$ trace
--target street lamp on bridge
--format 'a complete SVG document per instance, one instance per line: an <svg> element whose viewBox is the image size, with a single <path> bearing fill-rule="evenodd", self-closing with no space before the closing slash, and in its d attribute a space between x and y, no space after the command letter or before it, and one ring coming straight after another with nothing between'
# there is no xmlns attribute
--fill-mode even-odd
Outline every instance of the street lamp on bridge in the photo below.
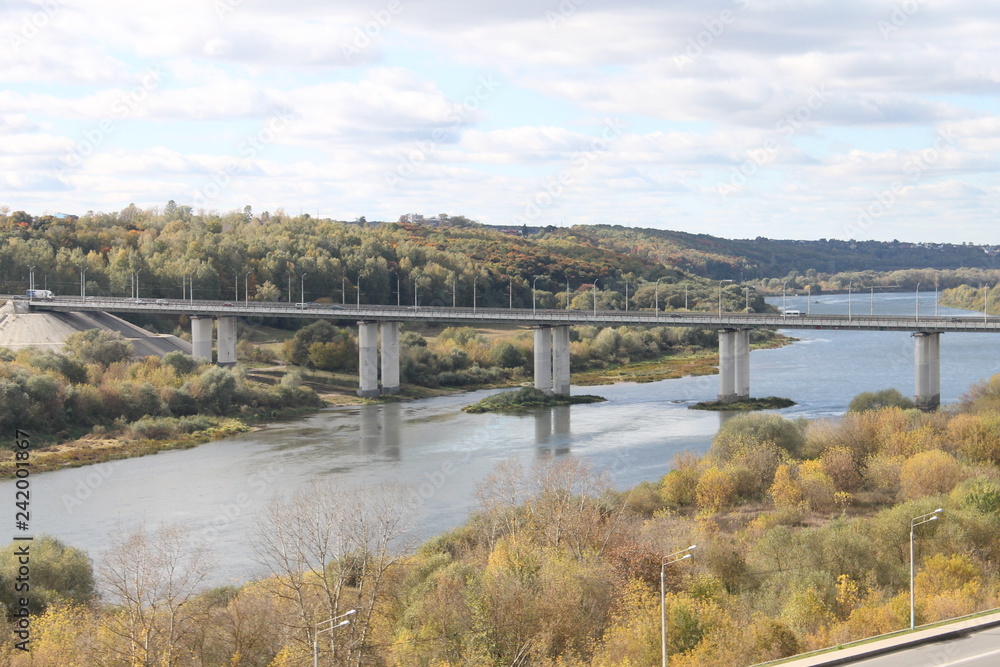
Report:
<svg viewBox="0 0 1000 667"><path fill-rule="evenodd" d="M598 279L595 278L593 288L593 294L594 298L593 303L593 310L595 317L597 310L597 289Z"/></svg>
<svg viewBox="0 0 1000 667"><path fill-rule="evenodd" d="M662 277L657 279L654 292L654 308L656 315L656 320L660 319L659 318L658 292L659 283Z"/></svg>
<svg viewBox="0 0 1000 667"><path fill-rule="evenodd" d="M536 290L535 285L539 276L536 276L532 282L532 310L534 315L536 311L536 293L535 295Z"/></svg>

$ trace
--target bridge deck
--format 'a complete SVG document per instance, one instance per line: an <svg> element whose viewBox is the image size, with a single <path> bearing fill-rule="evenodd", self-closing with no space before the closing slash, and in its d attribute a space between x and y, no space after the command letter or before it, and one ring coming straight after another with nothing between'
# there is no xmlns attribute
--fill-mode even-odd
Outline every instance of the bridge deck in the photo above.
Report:
<svg viewBox="0 0 1000 667"><path fill-rule="evenodd" d="M302 308L294 304L270 302L235 302L188 300L140 300L99 297L60 297L52 301L30 300L29 305L34 310L128 312L158 314L180 314L221 317L291 317L359 321L435 321L459 324L522 324L527 326L548 325L643 325L680 326L719 329L728 328L759 328L952 332L1000 332L1000 317L967 316L957 317L870 315L800 315L724 313L701 312L601 311L483 308L457 308L433 306L401 306L308 304Z"/></svg>

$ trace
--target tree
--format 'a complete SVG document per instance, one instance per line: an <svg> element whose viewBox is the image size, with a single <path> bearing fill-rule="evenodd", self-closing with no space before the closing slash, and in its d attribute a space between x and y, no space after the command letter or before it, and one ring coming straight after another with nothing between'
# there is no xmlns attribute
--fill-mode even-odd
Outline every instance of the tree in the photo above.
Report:
<svg viewBox="0 0 1000 667"><path fill-rule="evenodd" d="M265 582L271 594L293 606L295 617L283 621L293 629L301 647L312 646L316 624L353 608L359 609L350 626L340 633L328 633L328 650L335 662L339 655L345 663L359 667L371 649L366 647L376 601L381 594L387 572L401 557L393 548L406 529L409 511L403 488L392 483L371 487L344 488L332 484L314 483L285 499L275 498L259 516L252 547L257 559L274 576Z"/></svg>
<svg viewBox="0 0 1000 667"><path fill-rule="evenodd" d="M55 604L86 604L92 602L95 595L93 569L89 557L82 551L68 546L56 538L48 535L41 535L31 542L30 551L31 557L30 599L29 609L33 615L39 615ZM0 552L0 600L6 607L8 614L15 608L16 599L24 595L15 591L14 583L19 569L18 548L24 546L25 542L14 542Z"/></svg>
<svg viewBox="0 0 1000 667"><path fill-rule="evenodd" d="M878 410L887 407L896 407L904 409L908 409L915 408L913 401L903 396L902 393L895 389L886 389L881 391L871 392L866 392L859 394L850 402L848 412L858 412Z"/></svg>
<svg viewBox="0 0 1000 667"><path fill-rule="evenodd" d="M180 654L183 640L195 632L200 611L194 601L211 569L205 544L195 544L184 528L178 525L165 525L152 532L143 524L129 531L120 526L113 532L98 569L99 582L117 608L102 617L101 624L112 640L103 650L124 663L144 667L174 664Z"/></svg>
<svg viewBox="0 0 1000 667"><path fill-rule="evenodd" d="M95 363L106 367L114 363L127 360L134 355L134 347L118 332L96 329L73 333L66 339L64 350L71 356L85 363Z"/></svg>

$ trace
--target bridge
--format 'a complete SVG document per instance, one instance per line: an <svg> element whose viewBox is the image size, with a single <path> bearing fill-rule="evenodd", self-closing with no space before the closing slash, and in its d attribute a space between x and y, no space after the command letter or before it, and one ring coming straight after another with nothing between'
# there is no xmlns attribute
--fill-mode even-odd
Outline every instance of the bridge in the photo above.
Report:
<svg viewBox="0 0 1000 667"><path fill-rule="evenodd" d="M957 317L870 315L802 315L738 313L473 308L426 306L339 305L335 304L113 298L109 297L60 297L54 300L28 299L30 309L42 311L99 311L190 316L192 331L192 352L196 358L212 361L213 324L217 320L217 363L225 365L236 363L236 319L240 317L286 317L355 321L359 329L359 395L368 397L399 392L399 323L410 321L433 322L474 326L478 324L521 324L534 328L534 386L547 393L568 394L570 390L569 327L573 325L690 327L719 330L720 402L733 402L750 398L749 331L758 328L901 331L912 332L915 344L915 400L919 408L932 409L940 404L940 334L947 332L1000 332L1000 317L978 316Z"/></svg>

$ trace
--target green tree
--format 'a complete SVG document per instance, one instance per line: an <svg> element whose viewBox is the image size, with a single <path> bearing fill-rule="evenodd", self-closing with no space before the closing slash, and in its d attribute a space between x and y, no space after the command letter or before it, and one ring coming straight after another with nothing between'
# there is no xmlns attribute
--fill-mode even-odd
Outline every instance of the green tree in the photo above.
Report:
<svg viewBox="0 0 1000 667"><path fill-rule="evenodd" d="M95 363L106 367L113 363L126 360L134 356L134 346L117 332L95 329L72 333L67 339L64 345L64 350L71 356L85 363Z"/></svg>
<svg viewBox="0 0 1000 667"><path fill-rule="evenodd" d="M18 598L25 597L30 600L29 609L32 614L38 615L54 604L69 603L85 604L93 601L95 594L93 568L88 556L81 550L68 546L54 537L42 534L30 543L30 595L16 591L14 585L20 565L17 549L24 547L25 542L14 542L0 552L0 600L6 607L8 615L15 609Z"/></svg>
<svg viewBox="0 0 1000 667"><path fill-rule="evenodd" d="M848 410L850 412L872 411L887 407L898 407L904 409L910 409L915 407L913 401L902 395L902 393L895 389L887 389L874 392L866 392L859 394L850 402Z"/></svg>

